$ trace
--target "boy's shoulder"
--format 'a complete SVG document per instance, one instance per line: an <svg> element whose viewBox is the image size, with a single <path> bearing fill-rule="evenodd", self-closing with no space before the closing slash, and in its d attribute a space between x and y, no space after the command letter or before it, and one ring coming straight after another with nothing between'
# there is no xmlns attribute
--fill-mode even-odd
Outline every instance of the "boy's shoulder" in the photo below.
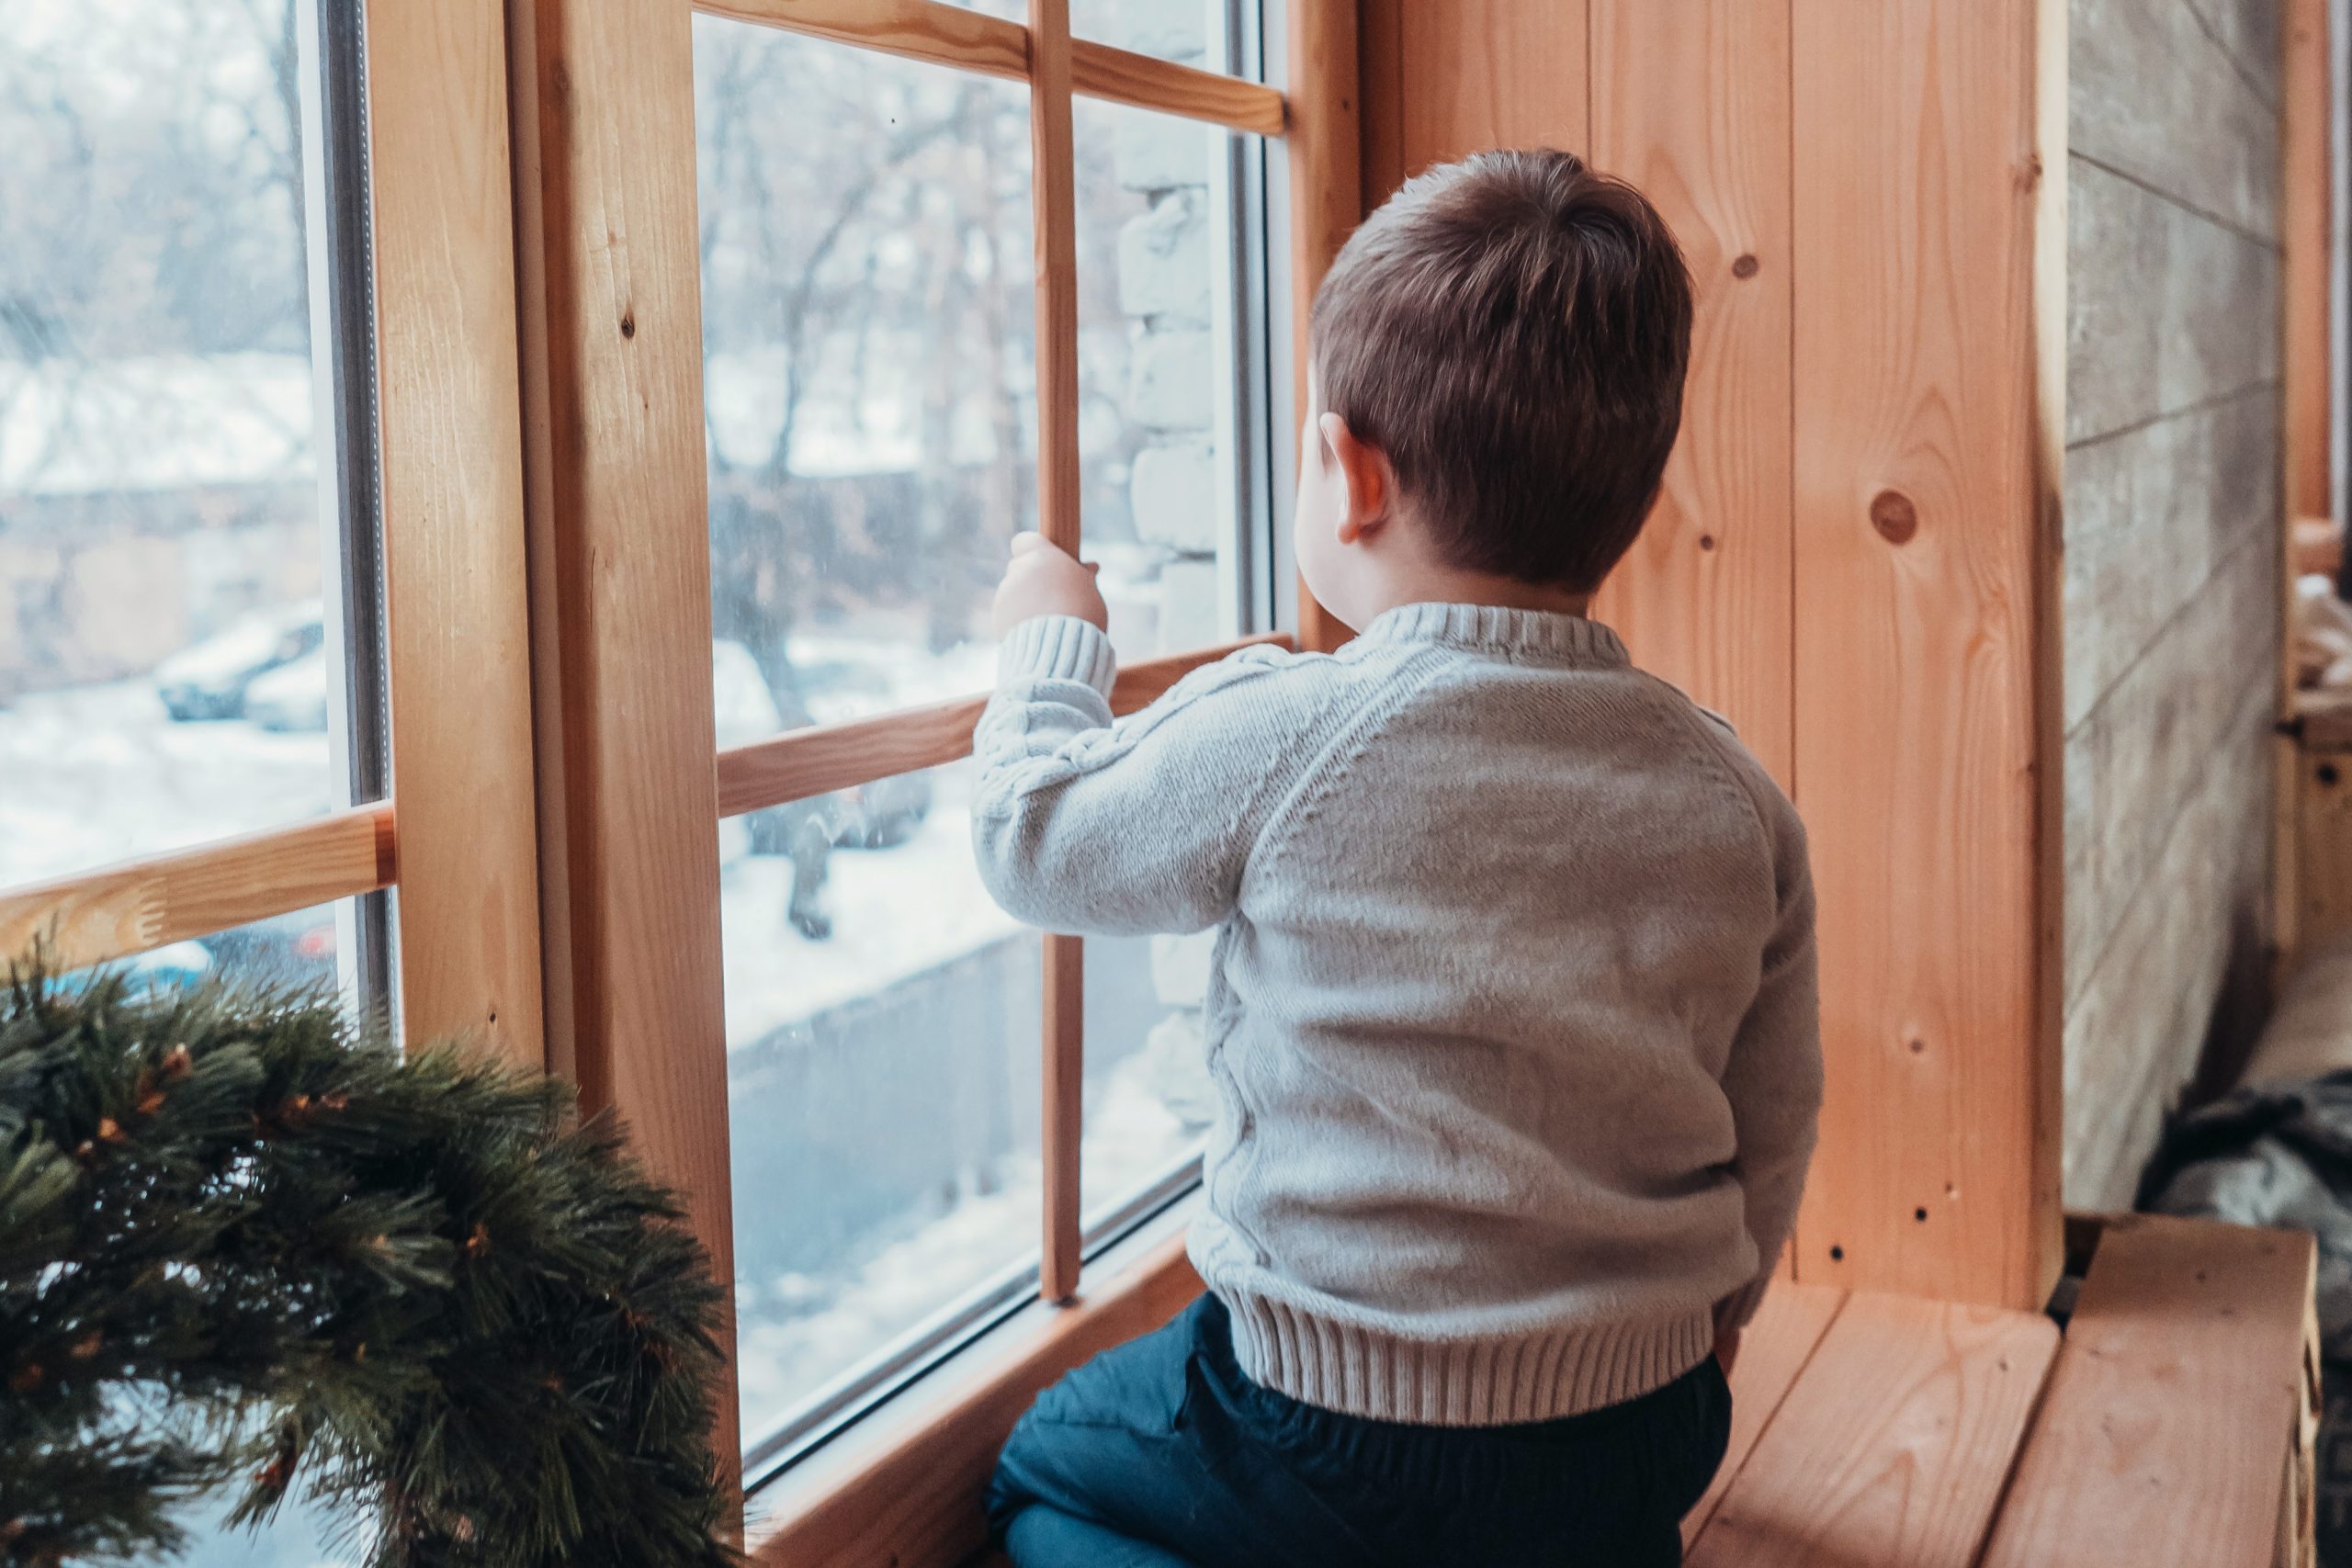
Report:
<svg viewBox="0 0 2352 1568"><path fill-rule="evenodd" d="M1646 671L1636 671L1663 700L1689 716L1690 728L1725 765L1747 795L1768 836L1776 841L1792 838L1801 845L1804 829L1792 800L1768 767L1750 750L1728 716L1697 702L1675 683Z"/></svg>

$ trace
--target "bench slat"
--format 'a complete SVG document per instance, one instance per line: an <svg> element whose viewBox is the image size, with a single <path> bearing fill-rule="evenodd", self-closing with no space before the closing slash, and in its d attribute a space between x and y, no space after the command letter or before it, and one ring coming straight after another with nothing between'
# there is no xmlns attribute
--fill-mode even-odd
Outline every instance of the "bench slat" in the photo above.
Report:
<svg viewBox="0 0 2352 1568"><path fill-rule="evenodd" d="M2301 1438L2305 1330L2316 1258L2308 1235L2152 1216L2126 1216L2111 1221L2096 1253L2058 1359L2043 1410L2029 1439L1984 1558L1985 1568L2081 1568L2160 1561L2218 1568L2269 1568L2280 1520L2282 1464Z"/></svg>
<svg viewBox="0 0 2352 1568"><path fill-rule="evenodd" d="M1724 1458L1704 1496L1683 1521L1686 1551L1709 1521L1777 1409L1814 1352L1847 1295L1840 1288L1775 1282L1747 1329L1730 1380L1734 1397L1732 1429Z"/></svg>
<svg viewBox="0 0 2352 1568"><path fill-rule="evenodd" d="M1689 1557L1690 1568L1777 1568L1831 1563L1885 1568L1968 1568L1973 1563L2058 1343L2057 1329L2045 1316L1858 1292L1849 1297L1728 1489Z"/></svg>

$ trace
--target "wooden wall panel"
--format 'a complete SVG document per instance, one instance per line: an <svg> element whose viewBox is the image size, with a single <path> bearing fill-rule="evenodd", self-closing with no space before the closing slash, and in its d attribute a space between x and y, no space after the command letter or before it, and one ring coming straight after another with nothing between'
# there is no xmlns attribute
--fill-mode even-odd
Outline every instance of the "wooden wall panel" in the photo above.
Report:
<svg viewBox="0 0 2352 1568"><path fill-rule="evenodd" d="M504 32L497 9L458 0L372 0L368 8L370 167L393 782L405 838L399 900L400 1016L411 1040L474 1036L536 1067L544 1063L528 626Z"/></svg>
<svg viewBox="0 0 2352 1568"><path fill-rule="evenodd" d="M1591 159L1600 167L1634 182L1659 207L1685 249L1698 293L1698 309L1682 433L1659 504L1634 549L1605 586L1594 613L1623 634L1638 661L1726 716L1784 787L1792 787L1791 316L1790 19L1786 7L1736 0L1695 0L1663 7L1648 0L1591 0Z"/></svg>
<svg viewBox="0 0 2352 1568"><path fill-rule="evenodd" d="M1442 6L1420 0L1363 0L1362 14L1367 107L1363 151L1366 207L1374 207L1408 177L1434 164L1487 148L1547 146L1582 152L1589 145L1587 0L1451 0Z"/></svg>
<svg viewBox="0 0 2352 1568"><path fill-rule="evenodd" d="M2057 1052L2044 1002L2041 767L2049 766L2036 656L2045 596L2037 454L2035 254L2038 157L2037 6L2032 0L1793 0L1796 779L1818 886L1828 1101L1799 1235L1798 1278L2033 1309L2040 1307L2058 1265Z"/></svg>
<svg viewBox="0 0 2352 1568"><path fill-rule="evenodd" d="M720 1280L732 1278L719 902L691 27L687 0L509 0L517 168L526 422L551 1064L578 1077L586 1105L617 1110L651 1172L680 1190ZM731 1375L718 1391L720 1450L732 1463L737 1416ZM731 1364L732 1323L720 1335Z"/></svg>

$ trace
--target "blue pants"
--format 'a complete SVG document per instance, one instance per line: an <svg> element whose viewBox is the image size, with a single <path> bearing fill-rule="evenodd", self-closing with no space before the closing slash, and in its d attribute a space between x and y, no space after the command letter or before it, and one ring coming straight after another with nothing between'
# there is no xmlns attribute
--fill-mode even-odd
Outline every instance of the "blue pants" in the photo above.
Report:
<svg viewBox="0 0 2352 1568"><path fill-rule="evenodd" d="M1371 1421L1310 1406L1250 1382L1236 1363L1224 1305L1205 1295L1164 1329L1097 1357L1045 1392L1012 1434L989 1492L989 1522L1018 1568L1301 1568L1464 1564L1487 1568L1672 1568L1680 1562L1679 1521L1711 1481L1727 1446L1731 1393L1714 1359L1643 1397L1584 1415L1528 1426L1455 1429Z"/></svg>

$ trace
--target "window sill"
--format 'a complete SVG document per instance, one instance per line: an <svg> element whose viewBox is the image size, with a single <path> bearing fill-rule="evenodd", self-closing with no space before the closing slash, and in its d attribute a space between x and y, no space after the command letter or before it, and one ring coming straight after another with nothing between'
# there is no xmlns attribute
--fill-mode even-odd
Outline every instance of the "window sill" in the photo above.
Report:
<svg viewBox="0 0 2352 1568"><path fill-rule="evenodd" d="M1087 1266L1082 1292L1066 1306L1033 1303L788 1471L747 1503L746 1531L755 1563L797 1568L841 1568L866 1564L908 1568L952 1568L984 1545L980 1499L1002 1441L1039 1391L1087 1358L1168 1322L1203 1289L1183 1251L1183 1235L1198 1198L1178 1202Z"/></svg>

